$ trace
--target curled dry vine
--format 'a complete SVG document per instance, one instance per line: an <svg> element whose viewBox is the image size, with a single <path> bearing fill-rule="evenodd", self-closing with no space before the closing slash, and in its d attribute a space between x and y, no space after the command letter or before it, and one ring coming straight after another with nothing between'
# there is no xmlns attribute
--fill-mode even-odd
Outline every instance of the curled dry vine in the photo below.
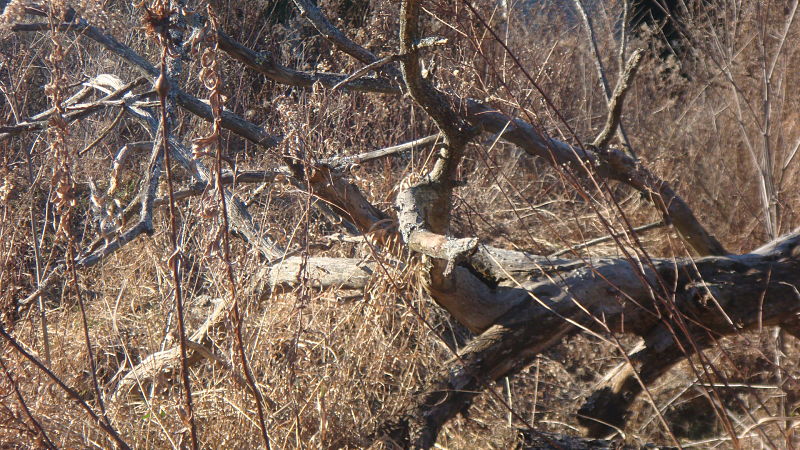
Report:
<svg viewBox="0 0 800 450"><path fill-rule="evenodd" d="M197 434L187 353L188 347L186 332L181 270L182 262L182 252L178 237L177 213L175 204L170 142L170 136L174 111L174 93L171 93L171 87L178 74L180 66L180 47L183 35L174 22L177 11L169 0L156 0L153 5L145 9L146 24L148 29L161 46L161 63L159 77L155 80L154 87L160 101L160 118L157 138L154 147L158 150L159 145L165 168L167 185L170 231L169 235L172 251L168 259L172 277L180 352L180 373L182 380L185 406L184 419L189 427L191 447L195 450L200 448Z"/></svg>
<svg viewBox="0 0 800 450"><path fill-rule="evenodd" d="M72 172L72 161L75 156L65 141L70 131L64 118L63 93L67 80L61 68L65 56L65 52L56 26L65 10L58 8L52 8L47 20L51 26L50 34L52 50L48 58L52 76L45 89L54 109L49 119L48 135L52 154L56 164L52 178L54 196L53 200L54 210L58 218L56 238L64 240L66 245L65 261L71 284L72 291L76 298L80 311L84 342L86 348L90 374L97 402L105 425L111 429L111 424L106 411L103 392L100 387L97 377L97 367L91 340L83 295L75 266L75 243L72 229L73 211L76 205L75 188Z"/></svg>
<svg viewBox="0 0 800 450"><path fill-rule="evenodd" d="M793 439L788 393L781 406L783 416L758 417L776 402L755 395L758 410L726 394L732 385L709 353L723 338L773 325L797 337L798 230L744 254L729 254L682 197L657 174L662 167L649 160L637 127L621 133L623 100L643 102L632 78L652 70L652 62L635 51L623 68L629 37L623 24L617 89L596 95L588 87L586 104L599 104L607 123L597 135L591 107L564 107L564 99L545 92L559 87L529 70L537 62L511 41L513 8L506 2L500 23L488 0L375 2L389 39L338 28L322 13L326 3L294 0L300 15L271 30L232 30L239 13L209 6L202 15L183 3L160 0L143 6L147 27L157 43L160 67L147 61L148 46L125 45L78 12L28 4L20 10L27 17L48 17L47 23L12 23L12 33L51 32L53 79L47 90L52 108L0 129L2 142L20 142L47 127L52 155L54 202L60 242L67 242L63 270L77 299L97 411L2 327L0 333L8 344L60 386L119 447L126 447L108 416L128 432L139 424L134 401L117 408L135 385L147 399L148 415L158 414L155 385L178 371L183 394L176 415L153 419L170 443L174 428L199 449L207 436L230 436L229 422L209 418L209 402L218 402L248 428L248 436L234 436L253 445L365 446L378 441L410 447L433 447L441 435L470 428L450 420L467 412L481 391L505 413L504 429L550 447L587 444L587 440L540 430L553 425L527 418L522 405L494 392L492 383L519 373L534 359L575 335L597 336L621 362L589 392L575 419L591 438L626 430L637 396L654 409L659 439L684 445L653 385L680 361L701 387L723 436L735 446L754 436L774 448ZM117 383L106 413L77 270L112 267L138 237L154 233L154 209L168 206L169 265L179 346L152 352L139 342L125 343L126 358L107 386ZM97 136L81 147L88 160L106 140L116 145L105 200L90 179L91 201L118 220L78 257L72 226L80 201L66 132L81 127ZM88 80L80 91L103 93L97 101L74 105L68 99L57 32L92 41L155 82L155 92L138 92L138 82ZM212 229L206 236L219 252L225 279L205 321L190 334L201 292L213 292L214 281L190 251L197 222ZM26 428L47 447L62 442L53 422L14 389ZM430 298L474 336L460 348L440 331L446 326L426 314L418 300ZM372 374L359 365L370 352L360 339L384 331L372 323L386 324L386 348L401 340L410 353L382 352ZM676 243L664 232L662 244L640 238L635 222L658 214L683 240ZM227 315L243 377L213 347ZM248 68L242 78L263 91L245 98L243 81L229 98L225 57ZM234 404L213 377L218 369L244 386L246 408ZM185 44L199 46L199 77L179 77ZM235 235L264 258L242 271L232 249ZM323 37L293 48L295 21L308 20ZM301 70L280 64L281 53L263 50L265 31L276 47L311 65ZM245 311L262 313L250 355L246 345ZM179 202L199 197L200 221L179 220ZM615 135L635 142L644 156L641 161L613 145ZM530 186L565 191L557 201L540 203ZM121 109L105 127L90 128L91 119L109 107ZM210 131L187 148L183 136L203 127L198 120L210 121ZM361 122L385 118L398 130L372 130ZM526 252L542 241L556 241L566 250ZM602 79L603 41L589 42ZM498 199L508 205L514 221L500 224L497 204ZM294 152L291 158L276 154L281 129L291 131L281 144ZM386 147L362 153L360 146L379 135ZM290 308L297 321L280 314L281 300L300 297ZM8 382L19 388L20 372L2 365ZM791 27L796 1L781 32L779 54ZM335 425L354 428L343 441L328 431ZM249 183L262 183L245 203L237 199ZM129 117L142 124L147 141L127 127ZM444 76L427 66L428 58L453 70ZM27 298L43 297L50 278L46 277ZM162 167L166 173L166 198L157 196ZM352 56L357 62L330 58L328 49ZM614 247L590 253L585 249L610 240ZM789 370L779 376L782 390L796 375ZM483 133L492 135L488 150L477 142ZM784 371L786 358L775 357L774 371ZM139 206L140 221L122 230ZM448 42L423 53L425 42ZM420 156L415 149L431 143L434 149ZM340 229L353 235L325 240ZM493 246L500 236L514 249ZM128 349L137 347L149 355L130 356ZM486 226L464 225L477 216ZM414 352L434 348L425 360ZM113 328L122 335L115 307ZM627 22L629 2L623 2L623 22ZM637 210L638 195L650 207ZM571 219L580 230L564 231ZM288 386L274 381L287 373ZM730 407L746 411L739 420ZM586 113L588 127L575 118ZM586 240L590 230L604 236ZM325 384L340 375L339 386ZM581 137L595 135L593 146ZM537 219L526 222L523 210Z"/></svg>
<svg viewBox="0 0 800 450"><path fill-rule="evenodd" d="M254 396L260 430L265 448L270 449L271 445L264 413L263 396L250 367L242 334L242 319L234 267L231 257L230 240L230 228L226 195L222 179L222 168L223 154L221 136L222 111L224 103L221 95L222 81L217 65L219 57L218 50L218 26L214 9L211 5L207 5L208 20L200 36L207 36L201 44L205 44L200 57L201 69L199 77L205 87L209 92L209 100L213 117L211 132L208 136L194 140L193 151L196 158L204 156L213 156L212 173L213 183L205 188L217 194L218 207L214 208L206 205L206 215L213 220L217 214L221 219L222 259L229 285L230 311L239 359L248 385ZM213 148L214 153L210 154L206 152L206 148Z"/></svg>

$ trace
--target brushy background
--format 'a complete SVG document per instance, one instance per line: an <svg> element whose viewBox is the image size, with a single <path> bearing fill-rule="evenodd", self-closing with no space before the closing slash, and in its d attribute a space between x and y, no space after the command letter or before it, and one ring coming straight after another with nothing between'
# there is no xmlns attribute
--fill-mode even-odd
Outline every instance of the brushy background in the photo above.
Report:
<svg viewBox="0 0 800 450"><path fill-rule="evenodd" d="M470 336L424 296L409 254L329 239L342 230L309 207L309 195L281 181L266 186L240 185L235 188L262 229L288 248L305 248L309 255L402 259L407 269L378 273L365 294L305 287L292 293L271 294L257 278L264 261L241 241L233 240L235 269L244 318L244 343L264 397L270 436L276 448L362 448L375 426L399 413L423 381L451 356L445 342L464 343ZM768 240L760 196L760 177L774 182L778 235L798 226L800 110L800 24L791 20L797 1L749 2L709 0L690 5L683 17L689 39L669 42L651 26L631 34L628 47L648 50L625 105L624 124L634 150L645 165L673 186L729 251L744 252ZM605 121L606 107L582 25L569 1L510 1L509 15L497 1L473 1L558 109L562 122L508 55L458 1L425 1L428 34L447 37L450 44L426 53L425 63L441 88L485 100L517 116L531 119L557 139L591 141ZM240 169L269 169L283 164L281 158L298 139L317 158L358 153L404 142L435 132L433 124L409 98L281 86L221 55L219 63L228 108L275 133L294 136L290 142L268 152L225 133L226 150ZM458 190L454 208L455 232L499 246L546 254L608 233L587 201L551 167L485 135L470 147L461 172L468 185ZM156 234L136 240L98 266L78 273L102 389L109 395L125 372L150 354L177 345L169 258L168 211L156 212ZM592 337L579 336L562 343L510 380L491 387L499 396L481 395L467 416L453 420L438 438L441 448L511 448L519 441L519 427L579 435L574 413L606 370L623 360L617 350ZM4 326L38 355L43 355L43 333L39 307L19 303L37 288L33 240L40 240L42 263L65 257L65 243L56 238L50 198L54 162L47 133L23 135L0 143L0 301ZM707 355L715 366L723 403L746 448L791 447L791 420L797 400L797 342L770 329L728 338ZM11 376L0 376L0 439L8 448L36 447L31 427L11 389L11 379L54 443L64 448L109 447L111 442L63 392L8 347L0 355ZM284 0L216 1L221 29L252 49L271 51L287 66L302 70L352 73L361 65L333 48ZM203 448L253 448L261 445L252 397L234 380L239 370L230 326L213 334L214 352L235 365L233 372L207 360L193 367L191 375L199 435ZM44 87L51 82L53 41L48 33L11 34L7 25L31 20L10 7L5 13L0 58L0 117L9 125L50 107ZM178 374L170 372L108 406L111 420L127 442L138 449L187 446ZM180 203L180 234L189 262L181 282L186 294L188 331L194 330L228 291L214 220L203 219L201 197ZM72 153L76 201L72 238L83 249L98 233L89 213L88 181L106 188L113 153L124 144L149 138L138 124L126 120L84 157L73 156L115 119L113 110L70 125L65 143ZM707 388L679 366L650 389L678 439L700 447L731 445L708 403ZM75 293L61 282L44 294L52 370L92 404L96 404ZM322 10L354 40L382 57L398 49L398 1L319 0ZM91 76L108 72L131 82L132 71L122 61L73 32L54 35L64 50L61 86L69 94ZM160 49L142 28L142 9L115 0L73 5L87 19L157 63ZM399 181L430 166L428 149L359 166L351 176L376 206L390 211ZM617 78L621 0L587 2L611 85ZM648 402L640 400L625 437L631 443L670 442ZM629 221L637 226L660 219L652 205L628 188L611 186ZM642 243L653 256L684 256L687 250L667 227L642 234ZM138 153L124 169L117 197L124 205L136 194L147 157ZM208 133L208 125L182 112L174 132L186 141ZM180 85L202 99L207 94L198 81L198 61L186 61ZM606 197L588 185L583 188L616 227L623 222ZM615 256L620 250L609 244L586 249L586 254ZM771 172L762 172L764 154L770 154ZM528 423L511 416L500 398ZM204 4L189 0L189 7L204 11ZM435 326L425 327L414 309ZM179 183L189 177L177 170Z"/></svg>

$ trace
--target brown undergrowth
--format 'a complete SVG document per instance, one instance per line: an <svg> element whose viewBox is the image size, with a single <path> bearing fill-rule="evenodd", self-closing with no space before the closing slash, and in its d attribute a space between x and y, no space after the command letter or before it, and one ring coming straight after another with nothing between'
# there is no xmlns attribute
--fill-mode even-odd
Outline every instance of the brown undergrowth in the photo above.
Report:
<svg viewBox="0 0 800 450"><path fill-rule="evenodd" d="M309 282L289 292L272 292L255 276L267 261L243 241L232 239L232 258L240 300L245 351L264 399L270 441L275 448L354 448L367 446L374 427L400 413L431 373L471 336L428 299L419 279L420 261L405 250L340 239L342 227L313 206L321 199L281 177L265 185L237 184L232 191L249 206L254 222L284 248L299 249L297 255L362 258L379 264L366 292L314 288ZM623 122L640 161L676 188L705 225L733 252L746 251L797 226L800 111L797 71L800 26L788 21L793 3L773 11L719 0L715 17L693 8L683 50L673 55L653 31L629 34L628 48L645 47L647 54L627 100ZM573 10L555 1L513 2L507 21L499 2L475 1L558 109L559 118L501 48L481 29L460 2L429 1L425 18L431 34L449 38L449 44L426 51L425 63L441 89L485 100L571 143L590 142L603 124L607 109L581 26ZM132 448L187 447L189 436L177 369L137 384L129 395L110 401L120 379L150 354L177 346L166 207L155 210L154 235L141 237L79 276L98 379L112 425ZM48 149L49 136L45 132L22 134L0 141L0 297L4 327L92 406L99 405L88 364L76 292L63 277L30 299L45 274L64 260L67 245L57 238L49 177L58 162ZM556 169L484 134L470 145L458 176L467 184L455 192L453 234L479 237L484 243L546 255L610 233L599 214L617 231L658 221L661 215L639 194L617 184L600 191L590 182L577 186ZM221 134L226 158L240 170L270 170L295 160L310 162L382 148L433 134L435 127L409 97L331 90L318 84L305 90L278 84L222 56L218 66L228 109L286 139L269 152L226 131ZM508 382L489 387L499 395L482 395L467 415L451 421L438 438L442 448L509 448L519 444L519 427L577 435L575 412L604 372L623 361L619 351L596 338L579 335L550 351ZM789 446L797 401L797 341L772 329L731 337L705 355L717 370L713 376L744 448ZM0 51L0 115L4 124L17 124L50 106L44 89L54 72L47 62L55 41L64 49L59 85L68 97L80 90L82 82L104 72L132 81L130 68L96 44L71 32L13 33L5 29ZM58 447L110 447L111 441L81 409L38 369L3 343L0 355L10 374L0 376L0 440L15 447L37 447L39 440L26 408ZM255 448L262 444L252 395L242 383L230 320L210 333L208 346L219 359L191 366L195 419L202 448ZM300 70L352 73L363 65L337 51L284 1L218 2L220 27L245 46L271 52L287 66ZM90 205L90 181L105 191L115 151L127 143L151 139L135 121L122 121L86 154L77 154L113 122L118 110L111 108L71 126L60 138L71 153L76 203L71 222L77 249L87 248L99 233ZM185 293L187 331L196 330L228 291L217 223L203 214L204 198L193 197L178 204L184 263L181 284ZM694 380L683 363L652 388L652 394L682 444L731 446L729 438L708 406L709 380ZM397 4L390 1L328 0L319 4L349 36L381 57L397 51ZM431 148L422 148L350 168L348 175L375 206L390 213L400 181L432 167ZM142 11L124 2L109 2L101 26L153 62L160 51L140 28ZM607 75L616 81L620 1L609 0L590 6ZM624 436L630 443L670 442L650 404L640 399ZM148 162L147 150L136 153L124 164L116 197L123 206L134 199ZM652 256L685 256L688 251L668 226L641 233L640 242ZM208 134L209 125L182 112L172 132L186 142ZM188 57L179 81L182 88L198 96L208 95L198 81L199 61ZM614 240L578 251L578 257L621 254ZM770 160L771 204L762 206L764 155ZM13 6L4 13L4 25L36 21ZM189 173L175 169L176 185L189 186ZM765 96L762 69L772 70L769 96ZM12 384L20 390L25 406L13 395ZM89 9L71 5L91 21Z"/></svg>

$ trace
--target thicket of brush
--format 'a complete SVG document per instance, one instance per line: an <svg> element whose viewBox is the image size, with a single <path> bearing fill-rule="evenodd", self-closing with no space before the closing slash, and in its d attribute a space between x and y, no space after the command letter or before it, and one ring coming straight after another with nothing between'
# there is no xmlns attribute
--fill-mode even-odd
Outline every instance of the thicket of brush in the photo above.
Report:
<svg viewBox="0 0 800 450"><path fill-rule="evenodd" d="M97 411L102 407L90 370L79 295L83 305L103 408L116 431L133 448L185 447L191 438L177 369L137 385L128 394L111 397L123 377L145 357L178 345L168 207L156 208L153 236L141 236L90 269L64 274L39 297L29 298L49 272L73 252L78 255L99 236L89 184L107 190L114 155L123 145L152 139L136 121L117 119L118 109L111 107L86 119L0 140L0 303L4 328ZM359 257L384 263L364 293L303 285L292 292L274 292L257 277L266 260L244 242L232 236L230 256L242 319L242 339L252 373L263 397L264 416L273 447L363 447L377 426L399 414L429 374L452 356L447 344L463 345L470 335L427 298L417 277L418 259L401 248L379 248L362 241L339 239L342 227L315 209L316 198L281 177L265 184L238 184L231 189L247 204L256 224L283 247L311 256ZM627 48L647 50L626 101L623 122L633 153L686 199L704 225L732 252L746 251L800 225L800 155L800 24L795 18L797 1L751 2L712 0L691 4L681 13L682 39L669 45L654 26L629 28ZM608 112L583 25L571 4L558 1L472 2L510 47L507 53L459 1L424 1L428 33L449 41L424 52L425 67L441 89L485 100L543 127L550 135L569 142L592 141ZM285 155L319 160L387 147L436 133L435 126L409 97L279 85L220 53L215 56L226 108L286 139L269 153L224 130L221 135L226 167L233 161L238 170L267 170L285 165ZM721 401L743 447L787 447L797 443L793 433L798 397L798 342L770 328L729 338L706 356L714 365L707 380L697 381L679 367L649 391L681 443L729 447L731 438L707 402ZM454 207L454 232L501 247L523 249L545 255L609 233L587 201L557 170L485 135L469 146ZM574 414L599 378L623 356L593 337L579 336L541 357L530 367L480 398L467 415L446 426L438 441L442 448L508 448L520 443L519 427L579 435ZM20 123L79 91L85 81L100 74L116 74L125 84L136 79L129 66L94 42L71 30L14 32L11 25L60 19L28 15L16 0L4 11L0 63L0 116L5 125ZM37 447L41 441L32 416L57 447L108 447L114 444L91 417L38 368L3 340L0 353L0 440L10 447ZM242 373L232 319L209 335L216 361L206 359L190 368L195 424L203 448L253 448L263 445L254 398ZM285 1L211 1L220 29L250 48L272 52L285 66L307 71L353 73L364 65L338 51ZM176 203L184 268L181 277L187 335L204 323L219 299L230 297L217 197L201 194ZM348 36L381 57L398 51L398 1L320 0L320 7ZM143 27L144 5L107 1L48 5L54 11L67 7L157 64L162 48ZM431 168L431 150L426 147L352 168L350 176L373 204L390 213L400 180ZM622 1L587 2L607 78L615 81L619 72ZM631 443L670 443L669 434L644 398L624 436ZM127 159L114 196L123 207L134 200L149 162L146 149ZM639 194L619 185L614 196L633 227L657 221L661 217ZM641 233L641 243L651 255L684 257L688 251L667 226ZM210 125L181 110L172 132L185 142L209 135ZM201 83L199 54L188 55L179 84L200 99L210 95ZM587 183L583 192L605 205L604 215L624 224L611 201ZM583 250L590 255L618 255L614 241ZM173 174L176 190L190 185L189 175L177 167ZM519 61L558 110L550 108L515 61ZM187 7L206 14L205 2L189 1ZM712 380L720 385L719 397L707 395ZM57 194L65 184L72 193L65 199ZM168 195L163 181L158 196Z"/></svg>

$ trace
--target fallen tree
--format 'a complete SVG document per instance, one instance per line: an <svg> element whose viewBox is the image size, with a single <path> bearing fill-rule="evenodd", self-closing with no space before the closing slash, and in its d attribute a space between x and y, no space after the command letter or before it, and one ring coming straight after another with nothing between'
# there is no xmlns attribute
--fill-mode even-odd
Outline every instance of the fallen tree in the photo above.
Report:
<svg viewBox="0 0 800 450"><path fill-rule="evenodd" d="M131 93L143 83L106 76L85 83L85 89L100 91L104 97L92 103L69 105L75 110L64 119L78 121L105 108L116 108L142 125L158 144L143 145L151 154L137 197L122 211L104 210L103 220L120 219L117 229L95 240L73 263L79 270L94 266L142 235L153 234L153 209L217 188L226 201L232 230L265 258L257 289L265 293L301 286L363 290L382 268L380 261L351 258L317 258L300 248L285 250L254 223L245 204L223 185L284 179L318 199L315 207L335 224L376 249L400 249L422 259L427 292L433 300L476 336L435 371L406 412L374 430L365 440L389 440L403 447L431 448L444 424L469 408L473 400L494 381L513 375L536 357L576 333L590 333L612 344L621 335L639 336L643 344L625 356L626 362L610 372L578 412L589 437L603 438L624 427L631 404L673 366L716 345L721 337L773 325L800 339L797 315L800 309L800 231L796 230L746 254L729 254L672 187L645 167L629 152L607 145L619 126L623 102L641 55L633 52L610 98L605 130L590 144L572 143L550 137L529 118L512 117L487 102L438 89L430 76L424 76L420 55L442 44L423 32L420 0L404 0L400 9L399 51L382 59L346 37L310 1L293 0L297 7L332 44L366 66L354 74L303 72L282 66L272 54L249 49L216 27L206 16L189 9L172 9L169 27L183 26L188 34L213 43L221 52L279 84L307 88L316 87L395 96L407 94L435 124L439 134L403 145L351 157L312 159L293 146L294 154L282 156L285 166L269 170L244 172L233 169L215 176L177 135L160 135L167 122L158 118L148 92ZM452 236L451 227L454 192L464 185L458 174L470 144L487 132L554 167L582 196L586 184L606 194L612 181L637 190L675 230L693 255L677 258L653 257L637 242L634 228L611 236L619 245L621 257L553 257L487 245L481 236ZM188 356L173 348L150 355L120 379L111 398L113 404L130 394L135 385L151 381L161 373L177 369L182 358L191 365L209 359L228 371L234 365L207 348L209 333L220 328L237 298L218 299L209 318L194 332L186 333ZM421 175L408 178L398 186L393 211L374 206L346 172L353 165L433 144L433 168ZM165 76L165 72L73 11L65 11L57 24L17 23L10 28L18 33L57 29L95 41L149 79ZM179 88L176 77L171 77L172 108L179 107L271 152L283 138L229 111L217 110ZM155 197L165 155L163 146L195 183L167 199ZM46 113L1 129L0 140L47 128ZM577 440L529 431L538 445L582 445ZM55 16L45 5L27 5L25 11L31 17ZM474 6L464 2L475 21L494 33ZM133 225L122 226L138 206L141 218ZM129 150L122 148L114 158L114 173ZM42 293L47 281L22 304ZM535 81L520 64L519 68L535 87ZM65 265L53 271L56 279Z"/></svg>

